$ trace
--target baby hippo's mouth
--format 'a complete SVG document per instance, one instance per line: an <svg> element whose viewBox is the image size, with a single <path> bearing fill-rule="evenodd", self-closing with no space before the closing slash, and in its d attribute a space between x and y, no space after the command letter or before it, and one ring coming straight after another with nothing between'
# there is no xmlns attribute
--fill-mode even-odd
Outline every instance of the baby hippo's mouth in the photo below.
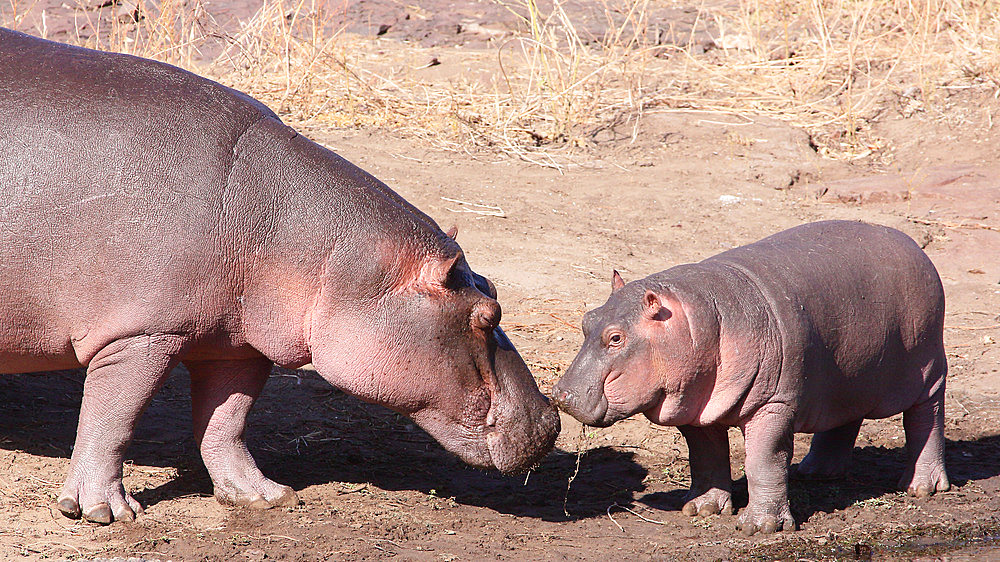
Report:
<svg viewBox="0 0 1000 562"><path fill-rule="evenodd" d="M553 389L553 400L559 408L565 411L585 425L596 427L607 427L627 416L622 415L613 408L608 399L607 387L622 375L622 371L611 371L595 384L579 385L564 385L562 379Z"/></svg>

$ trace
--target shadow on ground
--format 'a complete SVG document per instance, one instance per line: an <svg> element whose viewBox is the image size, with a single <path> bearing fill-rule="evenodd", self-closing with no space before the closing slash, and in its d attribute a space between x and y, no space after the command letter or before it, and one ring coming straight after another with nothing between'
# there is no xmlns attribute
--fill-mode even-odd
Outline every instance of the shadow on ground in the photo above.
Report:
<svg viewBox="0 0 1000 562"><path fill-rule="evenodd" d="M819 512L830 513L843 510L856 504L879 498L887 494L899 492L898 483L906 464L906 452L903 446L893 448L869 446L855 449L851 469L845 478L826 481L791 479L789 483L789 498L792 511L798 523L803 523ZM970 481L985 481L1000 475L1000 435L987 435L963 441L948 440L946 446L946 463L952 487L961 487ZM650 507L663 510L680 510L685 503L686 489L641 495L637 501ZM733 502L736 512L746 506L748 501L747 480L745 476L733 482Z"/></svg>
<svg viewBox="0 0 1000 562"><path fill-rule="evenodd" d="M247 441L263 473L296 489L333 482L370 483L384 490L414 490L509 514L558 521L604 515L609 502L630 502L634 492L641 491L647 472L629 453L606 447L589 450L582 456L556 449L528 474L509 476L469 468L457 460L407 418L380 407L365 404L332 388L314 373L276 370L250 417ZM2 448L67 459L72 451L84 379L82 371L0 377L0 432ZM137 426L134 440L125 457L136 464L177 468L180 476L163 485L136 493L136 499L146 506L190 494L212 494L212 484L199 458L191 432L190 400L187 373L181 368L175 371L154 399Z"/></svg>

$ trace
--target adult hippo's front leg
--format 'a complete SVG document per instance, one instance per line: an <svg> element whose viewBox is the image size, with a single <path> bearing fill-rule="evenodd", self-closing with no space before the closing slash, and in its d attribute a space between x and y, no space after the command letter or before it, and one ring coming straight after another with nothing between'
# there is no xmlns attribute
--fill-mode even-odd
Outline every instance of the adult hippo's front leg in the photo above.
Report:
<svg viewBox="0 0 1000 562"><path fill-rule="evenodd" d="M214 484L214 493L219 502L228 505L240 505L263 509L278 506L297 505L298 499L293 489L266 478L257 467L245 444L244 433L246 418L271 372L272 363L263 357L245 360L215 361L184 361L191 375L191 389L194 433L205 465Z"/></svg>
<svg viewBox="0 0 1000 562"><path fill-rule="evenodd" d="M125 451L132 437L136 422L173 367L186 343L182 336L171 334L138 335L117 340L105 346L89 361L77 433L68 476L57 502L61 512L67 516L106 524L114 520L133 520L142 510L140 504L125 491L122 482L122 466Z"/></svg>

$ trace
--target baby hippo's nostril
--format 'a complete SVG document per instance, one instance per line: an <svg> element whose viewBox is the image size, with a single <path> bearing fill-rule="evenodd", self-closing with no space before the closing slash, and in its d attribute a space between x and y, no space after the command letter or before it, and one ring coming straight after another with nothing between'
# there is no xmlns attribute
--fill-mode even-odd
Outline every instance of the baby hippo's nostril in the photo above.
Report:
<svg viewBox="0 0 1000 562"><path fill-rule="evenodd" d="M556 405L563 406L567 405L570 395L567 390L556 387L553 387L553 396L552 398Z"/></svg>

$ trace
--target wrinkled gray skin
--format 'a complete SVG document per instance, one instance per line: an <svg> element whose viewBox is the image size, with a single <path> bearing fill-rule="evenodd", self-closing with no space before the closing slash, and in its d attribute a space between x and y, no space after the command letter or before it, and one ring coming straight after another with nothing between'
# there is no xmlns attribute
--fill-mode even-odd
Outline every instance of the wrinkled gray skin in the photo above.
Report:
<svg viewBox="0 0 1000 562"><path fill-rule="evenodd" d="M553 391L556 403L583 423L603 427L641 411L656 424L678 426L689 446L692 484L684 514L732 513L728 427L740 427L745 438L749 504L738 516L738 528L748 534L796 528L787 499L787 482L794 432L815 433L809 453L796 468L802 477L835 478L845 473L862 420L887 417L903 412L909 465L899 484L917 497L949 489L944 460L943 422L946 364L943 340L944 295L936 270L921 249L905 234L889 228L842 220L805 224L694 264L681 265L626 285L615 272L612 293L607 303L583 316L584 346Z"/></svg>
<svg viewBox="0 0 1000 562"><path fill-rule="evenodd" d="M532 465L551 448L559 428L557 412L539 392L531 374L498 325L501 313L491 283L471 271L458 245L431 220L370 175L283 125L269 109L244 95L176 68L138 58L79 49L0 29L0 351L0 372L9 373L88 367L78 429L68 476L57 503L64 514L100 522L133 518L142 508L122 487L122 460L136 421L171 369L182 360L190 372L195 435L220 502L265 508L297 502L294 491L261 475L243 441L245 419L275 363L292 369L311 362L333 386L410 416L448 449L472 465L516 472Z"/></svg>

